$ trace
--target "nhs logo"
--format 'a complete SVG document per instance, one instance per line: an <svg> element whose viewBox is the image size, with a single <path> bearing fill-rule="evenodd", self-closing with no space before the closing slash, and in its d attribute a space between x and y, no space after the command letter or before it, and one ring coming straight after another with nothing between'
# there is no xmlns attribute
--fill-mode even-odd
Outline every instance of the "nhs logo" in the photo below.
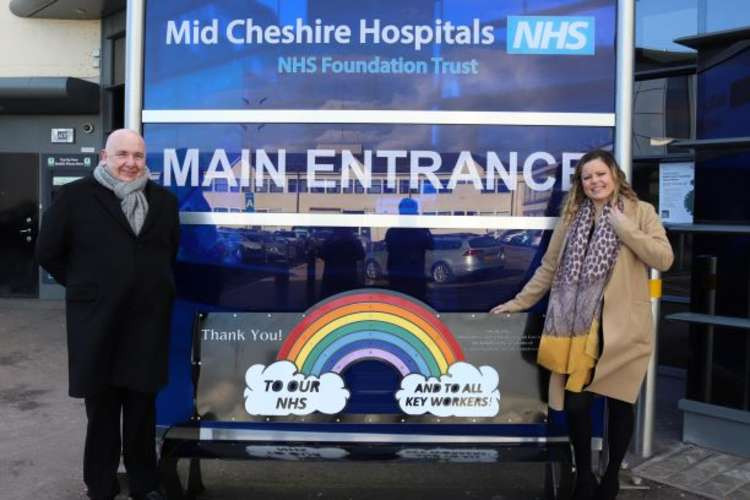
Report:
<svg viewBox="0 0 750 500"><path fill-rule="evenodd" d="M551 16L509 16L507 26L507 52L513 54L540 54L595 55L595 18L582 16L571 17Z"/></svg>

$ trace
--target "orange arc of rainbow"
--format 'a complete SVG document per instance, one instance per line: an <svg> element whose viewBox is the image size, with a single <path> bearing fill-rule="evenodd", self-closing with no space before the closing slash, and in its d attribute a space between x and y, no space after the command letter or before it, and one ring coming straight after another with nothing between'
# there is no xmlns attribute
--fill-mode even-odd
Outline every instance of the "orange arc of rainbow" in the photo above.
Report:
<svg viewBox="0 0 750 500"><path fill-rule="evenodd" d="M285 358L289 360L295 360L301 351L315 333L329 323L345 316L361 312L382 312L389 313L395 316L399 316L418 326L419 329L427 333L437 346L440 351L445 354L446 361L449 365L457 361L456 355L442 336L432 325L412 312L390 304L379 302L355 303L332 310L311 323L297 339ZM362 307L366 304L367 310Z"/></svg>

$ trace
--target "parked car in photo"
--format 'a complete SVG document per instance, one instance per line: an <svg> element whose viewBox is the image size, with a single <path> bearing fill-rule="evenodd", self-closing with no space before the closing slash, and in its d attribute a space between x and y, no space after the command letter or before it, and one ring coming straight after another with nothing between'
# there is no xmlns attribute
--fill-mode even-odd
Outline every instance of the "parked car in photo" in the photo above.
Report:
<svg viewBox="0 0 750 500"><path fill-rule="evenodd" d="M289 242L282 236L278 236L265 231L243 231L241 234L241 239L235 252L236 257L243 263L278 263L289 264L293 261L290 258Z"/></svg>
<svg viewBox="0 0 750 500"><path fill-rule="evenodd" d="M306 240L299 236L297 232L280 230L273 233L274 238L278 239L282 239L286 242L287 246L288 257L291 262L298 262L303 260L305 256L307 247Z"/></svg>
<svg viewBox="0 0 750 500"><path fill-rule="evenodd" d="M434 249L427 252L426 266L428 274L435 283L445 283L474 274L498 269L503 267L505 258L503 251L497 240L491 236L461 235L457 237L452 235L438 235L433 238Z"/></svg>
<svg viewBox="0 0 750 500"><path fill-rule="evenodd" d="M387 263L387 252L385 240L378 241L372 242L370 251L367 254L365 260L364 269L365 277L370 280L378 280L385 276L385 274Z"/></svg>
<svg viewBox="0 0 750 500"><path fill-rule="evenodd" d="M242 231L241 238L236 253L237 259L244 263L261 262L265 262L266 258L265 252L264 235L261 231Z"/></svg>
<svg viewBox="0 0 750 500"><path fill-rule="evenodd" d="M504 267L505 256L502 248L496 239L488 235L478 235L470 233L454 233L456 234L433 235L433 249L426 252L425 261L425 275L437 283L445 283L486 271L497 270ZM365 275L370 280L377 280L387 276L387 253L385 241L372 242L371 249L365 260Z"/></svg>
<svg viewBox="0 0 750 500"><path fill-rule="evenodd" d="M512 230L502 233L498 239L505 256L505 269L526 271L531 264L539 249L543 232L540 230Z"/></svg>

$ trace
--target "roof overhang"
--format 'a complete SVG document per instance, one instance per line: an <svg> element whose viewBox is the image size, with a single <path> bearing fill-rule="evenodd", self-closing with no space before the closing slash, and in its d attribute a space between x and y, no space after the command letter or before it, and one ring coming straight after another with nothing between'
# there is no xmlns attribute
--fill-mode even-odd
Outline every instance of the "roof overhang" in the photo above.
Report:
<svg viewBox="0 0 750 500"><path fill-rule="evenodd" d="M738 41L750 40L750 27L740 28L706 33L699 35L678 38L674 40L675 43L698 50L719 46L724 47Z"/></svg>
<svg viewBox="0 0 750 500"><path fill-rule="evenodd" d="M11 0L9 7L12 13L20 17L87 20L98 19L122 10L126 9L126 0Z"/></svg>
<svg viewBox="0 0 750 500"><path fill-rule="evenodd" d="M99 110L99 85L88 81L70 77L14 77L10 78L0 78L0 114L97 114Z"/></svg>

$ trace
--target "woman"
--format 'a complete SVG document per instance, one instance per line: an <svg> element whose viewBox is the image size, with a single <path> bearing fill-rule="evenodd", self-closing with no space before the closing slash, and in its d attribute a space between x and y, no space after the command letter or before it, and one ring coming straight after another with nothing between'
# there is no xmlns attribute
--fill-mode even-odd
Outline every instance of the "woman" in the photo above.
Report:
<svg viewBox="0 0 750 500"><path fill-rule="evenodd" d="M531 279L515 298L492 309L493 314L518 312L533 306L551 289L548 308L538 354L538 363L551 370L549 406L558 410L565 409L575 456L577 472L575 499L615 499L619 489L618 473L632 435L634 424L634 404L647 369L652 348L650 299L647 268L668 269L673 261L673 253L660 220L650 204L639 201L610 152L596 150L583 155L576 168L571 189L564 202L560 219L541 264ZM592 393L605 395L609 411L608 432L610 453L608 467L598 487L591 466L591 423L590 410Z"/></svg>

